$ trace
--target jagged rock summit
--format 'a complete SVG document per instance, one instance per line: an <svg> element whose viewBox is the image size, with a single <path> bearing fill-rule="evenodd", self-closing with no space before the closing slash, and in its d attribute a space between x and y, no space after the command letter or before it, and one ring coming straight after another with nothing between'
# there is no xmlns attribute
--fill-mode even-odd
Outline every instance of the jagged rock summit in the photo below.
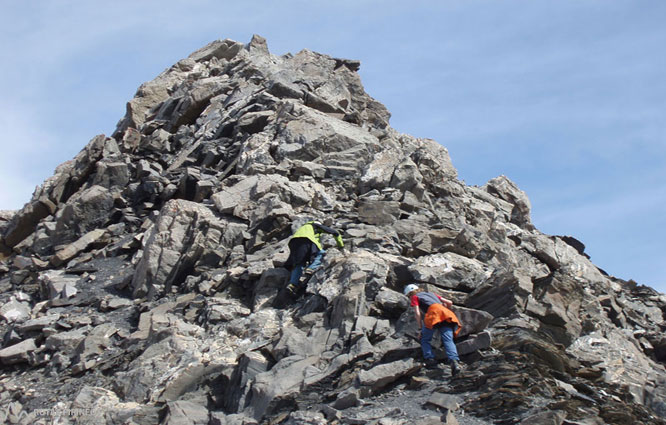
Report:
<svg viewBox="0 0 666 425"><path fill-rule="evenodd" d="M400 134L389 126L389 111L365 92L357 73L361 63L307 51L277 57L269 52L265 39L255 36L248 45L226 39L210 43L140 87L112 137L97 136L73 159L59 166L21 211L0 212L0 315L3 344L0 350L0 418L6 423L195 424L517 424L661 424L666 414L665 328L666 298L650 288L608 276L593 265L575 238L544 235L531 224L529 197L503 175L478 188L460 182L446 149L434 141ZM452 299L465 328L457 342L466 369L454 378L446 368L429 372L420 366L420 347L412 338L416 331L402 288L413 281ZM283 267L290 235L303 221L329 217L342 229L347 250L328 249L323 266L310 278L305 295L284 309L271 304L289 274Z"/></svg>

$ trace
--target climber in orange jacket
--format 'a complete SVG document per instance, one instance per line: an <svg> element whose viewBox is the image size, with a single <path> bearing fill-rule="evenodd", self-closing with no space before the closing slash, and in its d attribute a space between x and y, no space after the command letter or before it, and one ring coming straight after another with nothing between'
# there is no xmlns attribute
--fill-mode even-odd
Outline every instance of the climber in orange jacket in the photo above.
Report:
<svg viewBox="0 0 666 425"><path fill-rule="evenodd" d="M432 350L431 341L436 328L438 330L454 376L459 372L461 368L458 354L453 338L459 334L462 324L450 308L453 302L431 292L426 292L414 284L409 284L404 289L404 294L410 298L410 304L414 309L415 318L420 328L420 340L426 367L431 368L436 367L437 363Z"/></svg>

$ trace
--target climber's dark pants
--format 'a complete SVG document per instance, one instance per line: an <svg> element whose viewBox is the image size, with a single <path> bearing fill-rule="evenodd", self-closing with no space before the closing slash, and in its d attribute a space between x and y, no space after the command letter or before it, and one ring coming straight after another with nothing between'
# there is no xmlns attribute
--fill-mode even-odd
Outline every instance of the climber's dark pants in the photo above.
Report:
<svg viewBox="0 0 666 425"><path fill-rule="evenodd" d="M289 242L290 255L284 265L284 267L291 271L291 274L289 282L291 284L298 285L301 276L303 272L304 267L309 264L308 268L314 269L320 266L321 260L325 251L323 250L319 250L313 242L306 238L292 238Z"/></svg>

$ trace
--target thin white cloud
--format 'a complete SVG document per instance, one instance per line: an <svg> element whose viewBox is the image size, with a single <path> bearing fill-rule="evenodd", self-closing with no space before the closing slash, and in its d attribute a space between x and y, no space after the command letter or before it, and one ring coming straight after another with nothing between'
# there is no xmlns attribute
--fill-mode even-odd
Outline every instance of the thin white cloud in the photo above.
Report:
<svg viewBox="0 0 666 425"><path fill-rule="evenodd" d="M559 226L566 223L584 222L586 227L590 227L603 229L615 227L608 224L622 222L629 223L634 222L635 216L660 216L666 225L666 188L658 187L644 186L630 192L621 192L617 194L600 198L596 198L586 202L582 200L576 203L563 204L557 209L552 209L539 214L539 225L544 228Z"/></svg>

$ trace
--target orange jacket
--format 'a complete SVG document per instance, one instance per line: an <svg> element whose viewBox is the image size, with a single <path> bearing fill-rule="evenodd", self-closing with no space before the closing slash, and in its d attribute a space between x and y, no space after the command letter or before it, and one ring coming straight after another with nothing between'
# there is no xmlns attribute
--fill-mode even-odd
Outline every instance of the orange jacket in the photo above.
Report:
<svg viewBox="0 0 666 425"><path fill-rule="evenodd" d="M444 322L456 324L458 326L454 332L454 336L457 336L463 326L457 317L454 312L445 307L441 304L432 304L428 309L424 319L425 326L429 329L431 329L438 324Z"/></svg>

